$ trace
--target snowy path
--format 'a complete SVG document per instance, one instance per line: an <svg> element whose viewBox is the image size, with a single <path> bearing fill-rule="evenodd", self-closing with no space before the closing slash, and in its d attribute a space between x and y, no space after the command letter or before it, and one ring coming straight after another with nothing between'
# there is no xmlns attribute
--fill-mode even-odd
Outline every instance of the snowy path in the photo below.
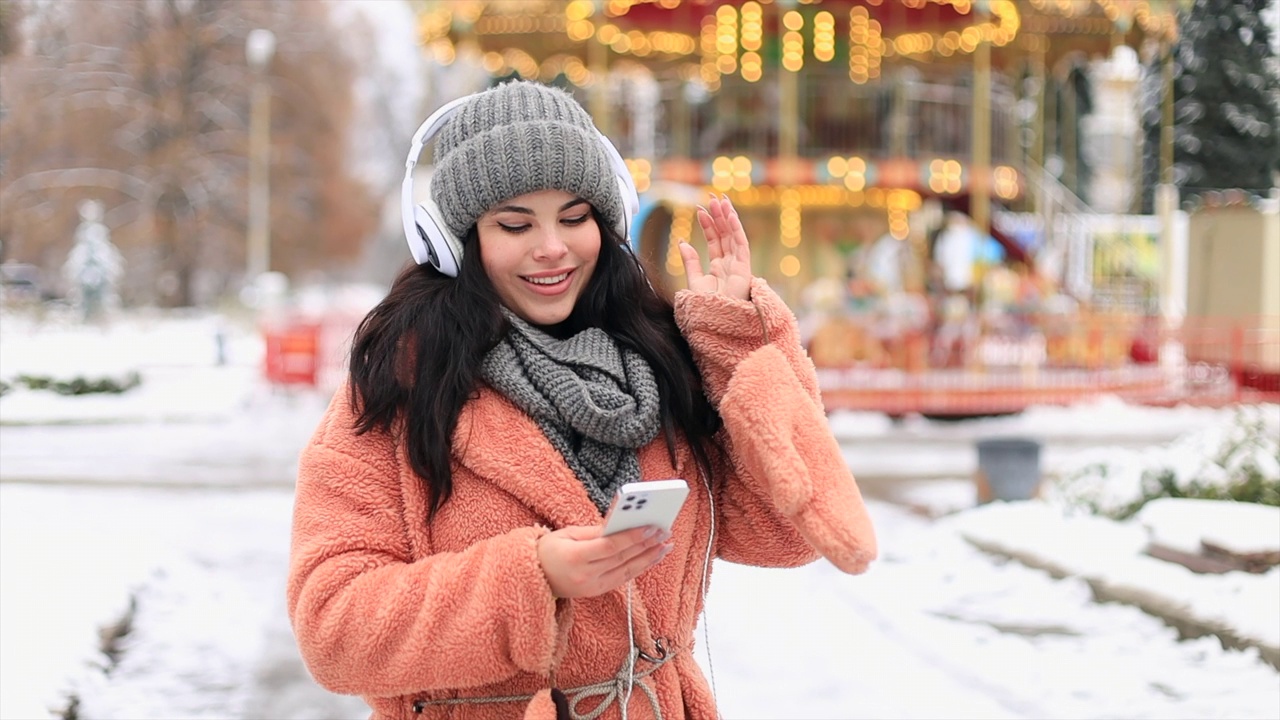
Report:
<svg viewBox="0 0 1280 720"><path fill-rule="evenodd" d="M1131 606L1095 603L1085 582L1051 579L1047 574L993 558L966 545L943 520L932 524L887 504L871 504L883 548L883 559L864 577L846 577L822 562L799 570L777 571L719 565L708 609L713 659L721 705L727 718L1280 718L1280 676L1252 655L1224 651L1212 638L1179 644L1173 630Z"/></svg>
<svg viewBox="0 0 1280 720"><path fill-rule="evenodd" d="M710 644L718 698L727 718L1274 718L1280 715L1277 673L1248 654L1223 651L1213 639L1178 644L1172 630L1132 607L1095 604L1085 585L996 560L966 545L944 521L930 522L884 503L871 502L884 555L866 576L848 577L822 562L796 570L769 570L717 564L709 604ZM332 696L310 683L292 646L281 600L291 498L285 491L239 492L6 485L0 488L2 514L0 632L4 637L4 684L44 682L43 708L69 687L55 678L72 676L82 718L363 718L367 712L359 700ZM92 659L96 629L84 617L103 625L122 613L131 590L137 593L138 611L120 663L110 675L75 668ZM7 696L3 717L39 717L35 708L12 706Z"/></svg>

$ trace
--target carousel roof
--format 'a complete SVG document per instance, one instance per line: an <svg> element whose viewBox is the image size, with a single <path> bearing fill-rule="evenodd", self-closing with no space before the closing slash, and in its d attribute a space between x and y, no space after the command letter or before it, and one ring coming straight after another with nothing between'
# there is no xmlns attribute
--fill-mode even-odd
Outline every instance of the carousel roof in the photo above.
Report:
<svg viewBox="0 0 1280 720"><path fill-rule="evenodd" d="M1116 41L1135 46L1145 38L1170 39L1176 34L1176 9L1183 0L755 0L745 2L722 0L466 0L418 0L420 37L425 46L447 65L459 44L474 43L484 55L485 66L493 73L548 78L562 74L577 85L590 83L593 49L604 48L607 63L626 58L646 65L672 63L704 78L738 72L747 78L776 63L796 72L807 62L847 64L852 82L876 80L882 63L900 60L943 63L963 59L985 41L998 52L1007 47L1013 53L1052 46L1051 53L1107 51Z"/></svg>

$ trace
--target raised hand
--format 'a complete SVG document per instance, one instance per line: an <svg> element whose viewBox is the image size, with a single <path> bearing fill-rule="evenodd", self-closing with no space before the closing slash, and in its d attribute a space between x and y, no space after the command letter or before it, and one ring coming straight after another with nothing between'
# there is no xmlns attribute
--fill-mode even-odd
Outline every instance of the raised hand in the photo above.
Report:
<svg viewBox="0 0 1280 720"><path fill-rule="evenodd" d="M709 268L704 274L698 252L683 241L679 247L689 289L700 293L720 293L738 300L749 300L752 277L749 244L738 215L727 196L719 198L713 194L706 208L699 206L697 216L708 246Z"/></svg>

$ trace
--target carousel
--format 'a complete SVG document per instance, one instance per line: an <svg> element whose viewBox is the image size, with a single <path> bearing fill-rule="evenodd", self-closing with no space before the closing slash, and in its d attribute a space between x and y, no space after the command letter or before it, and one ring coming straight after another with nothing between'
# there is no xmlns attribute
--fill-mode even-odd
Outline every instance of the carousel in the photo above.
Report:
<svg viewBox="0 0 1280 720"><path fill-rule="evenodd" d="M642 198L631 236L658 284L671 292L684 286L677 243L699 241L694 208L708 192L727 194L739 209L753 245L753 265L794 308L820 375L827 408L875 409L895 414L965 415L1015 411L1032 403L1073 402L1083 394L1106 392L1137 399L1165 394L1165 377L1140 347L1151 339L1152 283L1135 282L1125 295L1100 292L1112 282L1096 246L1082 250L1061 220L1092 212L1082 199L1094 178L1082 148L1081 120L1094 109L1084 78L1091 61L1163 51L1177 35L1174 7L1154 0L591 0L416 2L422 46L441 67L464 66L488 83L519 77L555 84L574 92L626 159ZM1136 256L1122 228L1112 252L1127 262ZM1134 263L1116 262L1117 273L1132 273Z"/></svg>

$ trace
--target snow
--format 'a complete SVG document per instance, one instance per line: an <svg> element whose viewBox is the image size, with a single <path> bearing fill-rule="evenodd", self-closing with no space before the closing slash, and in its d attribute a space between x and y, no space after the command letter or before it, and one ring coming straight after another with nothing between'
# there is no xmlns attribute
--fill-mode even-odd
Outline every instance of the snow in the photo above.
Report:
<svg viewBox="0 0 1280 720"><path fill-rule="evenodd" d="M1115 463L1108 503L1131 497L1144 466L1199 467L1215 444L1235 431L1237 409L1139 408L1105 398L1076 408L1033 408L1017 416L951 423L910 419L898 424L872 413L836 413L830 420L857 475L866 468L893 503L869 499L883 555L865 576L845 576L825 563L778 571L717 563L695 655L711 678L726 718L1280 718L1280 677L1253 646L1280 646L1280 572L1201 575L1143 554L1152 536L1195 547L1200 537L1248 551L1280 548L1280 522L1273 508L1206 503L1153 504L1132 520L1120 522L1081 512L1068 493L1047 492L1035 501L978 505L970 479L975 438L1018 435L1043 441L1046 474L1062 479L1099 460ZM84 327L54 314L38 319L5 310L0 316L0 378L11 383L19 374L117 376L137 370L144 383L120 396L67 397L16 387L0 400L0 718L41 718L77 697L80 718L361 718L369 712L360 700L331 695L309 682L292 642L282 601L296 456L328 400L325 391L272 389L260 377L261 339L246 318L152 313L117 317L105 326ZM1244 650L1227 650L1213 635L1180 641L1178 631L1130 603L1098 601L1099 592L1145 597L1245 641ZM100 651L100 629L130 615L133 621L114 662ZM1280 427L1280 407L1250 409L1270 428ZM1103 478L1088 476L1075 491L1103 491Z"/></svg>

